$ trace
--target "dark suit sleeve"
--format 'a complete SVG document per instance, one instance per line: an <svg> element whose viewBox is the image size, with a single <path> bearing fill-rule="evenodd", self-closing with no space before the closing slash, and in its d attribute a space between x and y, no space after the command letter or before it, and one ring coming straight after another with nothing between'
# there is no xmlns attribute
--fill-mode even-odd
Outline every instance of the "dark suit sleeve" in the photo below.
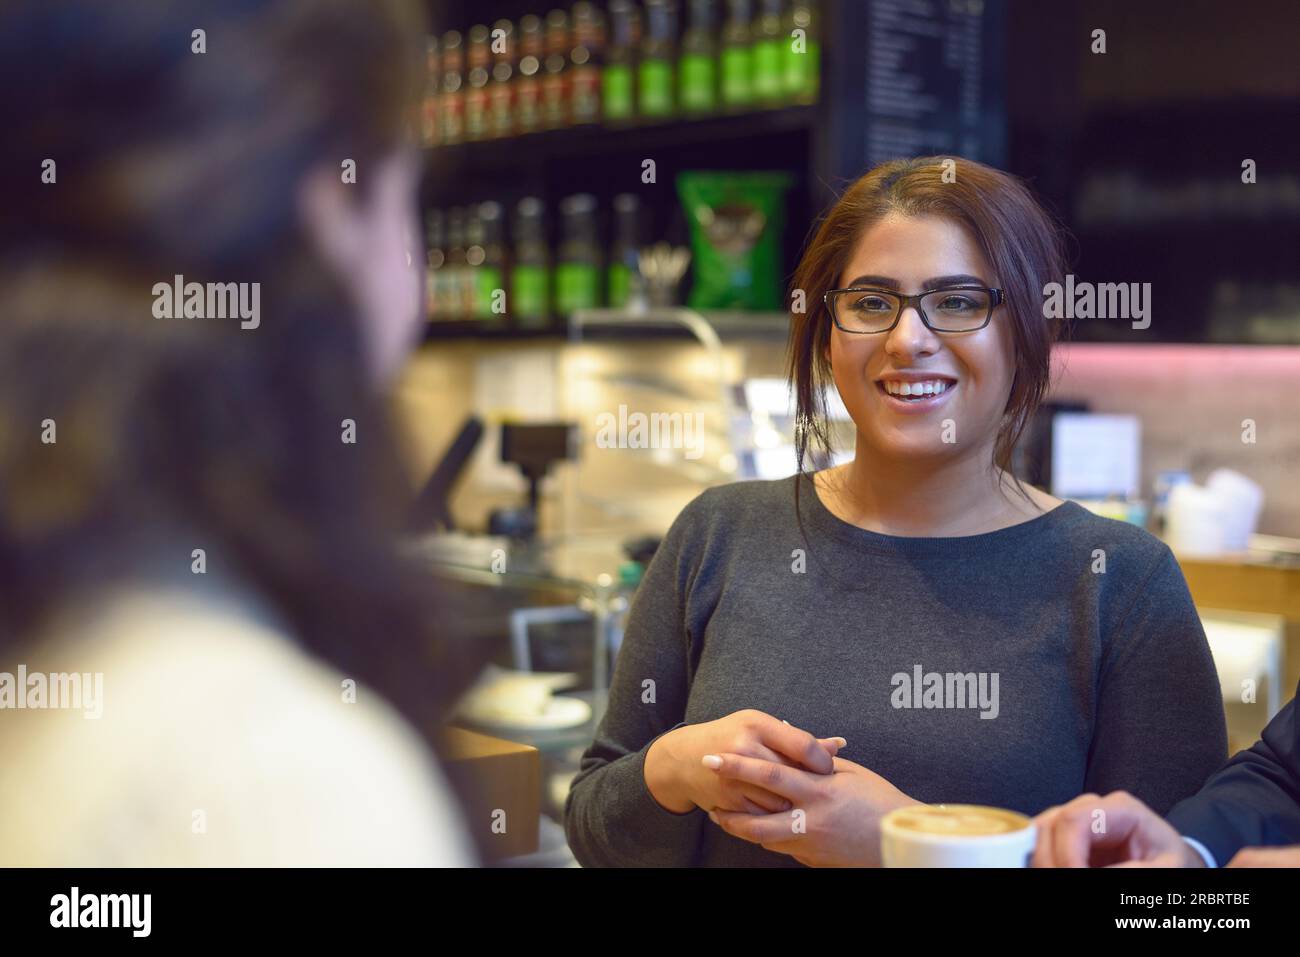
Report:
<svg viewBox="0 0 1300 957"><path fill-rule="evenodd" d="M1300 844L1300 730L1297 726L1295 698L1266 726L1258 743L1236 755L1208 780L1200 792L1176 805L1167 818L1180 833L1206 845L1220 866L1226 865L1235 854L1244 847Z"/></svg>

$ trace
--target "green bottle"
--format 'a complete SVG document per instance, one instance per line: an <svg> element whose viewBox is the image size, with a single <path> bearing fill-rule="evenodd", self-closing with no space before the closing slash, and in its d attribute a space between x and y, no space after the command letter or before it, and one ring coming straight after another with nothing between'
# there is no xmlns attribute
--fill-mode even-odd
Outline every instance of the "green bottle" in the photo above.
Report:
<svg viewBox="0 0 1300 957"><path fill-rule="evenodd" d="M475 318L485 320L500 319L504 313L503 307L494 308L503 297L505 288L505 266L506 254L503 238L502 208L498 202L488 201L479 205L477 210L478 236L481 242L482 258L475 271L474 310Z"/></svg>
<svg viewBox="0 0 1300 957"><path fill-rule="evenodd" d="M597 204L594 195L583 193L565 198L561 203L562 237L556 274L556 309L565 318L575 310L596 308L599 304L601 272L596 223Z"/></svg>
<svg viewBox="0 0 1300 957"><path fill-rule="evenodd" d="M642 48L638 71L639 114L643 117L658 119L671 117L675 110L675 96L674 81L675 65L676 9L671 0L646 0L647 36Z"/></svg>
<svg viewBox="0 0 1300 957"><path fill-rule="evenodd" d="M729 16L722 33L721 66L721 99L724 108L730 111L738 111L748 109L753 99L753 54L750 22L751 16L750 0L728 0Z"/></svg>
<svg viewBox="0 0 1300 957"><path fill-rule="evenodd" d="M513 232L515 243L514 267L511 272L508 311L520 327L537 327L546 325L550 314L549 291L549 251L546 243L543 218L544 208L542 201L535 197L525 197L516 206Z"/></svg>
<svg viewBox="0 0 1300 957"><path fill-rule="evenodd" d="M617 125L631 122L635 115L635 44L638 31L637 12L630 0L610 0L609 8L610 28L610 39L601 76L601 94L603 119L606 124Z"/></svg>
<svg viewBox="0 0 1300 957"><path fill-rule="evenodd" d="M611 250L608 271L608 303L611 308L621 308L627 305L631 289L632 274L638 270L638 253L644 242L644 230L640 202L635 194L625 193L614 196L615 238Z"/></svg>
<svg viewBox="0 0 1300 957"><path fill-rule="evenodd" d="M770 107L779 105L783 102L784 86L785 52L789 45L782 31L782 0L761 0L761 14L756 25L753 49L753 90L756 101L763 106Z"/></svg>
<svg viewBox="0 0 1300 957"><path fill-rule="evenodd" d="M784 67L783 86L786 99L791 102L806 104L816 103L818 97L820 74L820 41L814 23L812 3L807 0L793 0L787 13L785 35L788 40L784 48ZM803 34L795 34L796 29Z"/></svg>
<svg viewBox="0 0 1300 957"><path fill-rule="evenodd" d="M460 320L466 318L470 311L464 292L467 284L467 277L471 272L466 256L466 215L463 207L454 207L449 210L447 221L447 252L446 263L441 271L444 276L444 288L445 318L449 320Z"/></svg>
<svg viewBox="0 0 1300 957"><path fill-rule="evenodd" d="M425 303L426 317L431 320L440 320L445 318L445 279L442 273L446 260L445 245L445 217L442 210L429 210L426 220L426 261L427 265Z"/></svg>
<svg viewBox="0 0 1300 957"><path fill-rule="evenodd" d="M683 38L679 70L679 89L681 105L683 113L702 114L712 112L717 107L717 50L713 34L715 4L714 0L690 0L690 25Z"/></svg>
<svg viewBox="0 0 1300 957"><path fill-rule="evenodd" d="M471 205L466 211L465 234L465 268L461 276L461 293L464 313L466 318L480 318L478 302L479 277L485 261L484 232L479 207Z"/></svg>

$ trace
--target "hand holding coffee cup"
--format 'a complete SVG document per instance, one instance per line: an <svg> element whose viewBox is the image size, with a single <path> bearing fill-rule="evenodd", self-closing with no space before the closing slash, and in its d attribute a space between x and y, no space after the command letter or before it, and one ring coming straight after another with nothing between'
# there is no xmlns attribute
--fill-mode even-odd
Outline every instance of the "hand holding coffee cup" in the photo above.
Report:
<svg viewBox="0 0 1300 957"><path fill-rule="evenodd" d="M1020 813L986 806L953 804L949 805L916 805L895 809L881 819L882 864L886 867L1027 867L1036 842L1037 828L1030 818Z"/></svg>

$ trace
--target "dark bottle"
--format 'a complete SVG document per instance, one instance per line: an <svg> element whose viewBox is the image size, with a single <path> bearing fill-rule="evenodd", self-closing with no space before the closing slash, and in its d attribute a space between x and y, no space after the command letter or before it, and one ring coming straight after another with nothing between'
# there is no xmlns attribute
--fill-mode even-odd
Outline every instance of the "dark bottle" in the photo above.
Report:
<svg viewBox="0 0 1300 957"><path fill-rule="evenodd" d="M679 96L682 112L690 114L706 114L716 109L718 98L717 46L714 35L715 0L690 0L690 24L683 38L678 74L679 82Z"/></svg>
<svg viewBox="0 0 1300 957"><path fill-rule="evenodd" d="M606 124L617 125L630 122L635 117L635 53L639 22L636 9L630 0L609 0L610 40L602 73L602 105L603 119Z"/></svg>
<svg viewBox="0 0 1300 957"><path fill-rule="evenodd" d="M479 206L473 205L466 210L465 233L466 237L465 258L465 268L461 276L461 300L464 313L467 318L480 318L478 297L480 277L486 257L484 245L484 230Z"/></svg>
<svg viewBox="0 0 1300 957"><path fill-rule="evenodd" d="M466 277L470 272L466 252L466 215L464 207L454 207L449 210L447 218L447 244L445 264L440 272L444 279L443 298L446 308L445 318L452 320L464 319L470 312L464 293L467 284Z"/></svg>
<svg viewBox="0 0 1300 957"><path fill-rule="evenodd" d="M438 40L436 36L429 36L426 45L426 71L425 90L421 106L421 142L426 146L436 145L438 141L438 122L440 75L440 61Z"/></svg>
<svg viewBox="0 0 1300 957"><path fill-rule="evenodd" d="M518 132L527 133L540 129L542 121L541 74L544 46L541 20L534 15L527 15L520 19L519 28L520 34L518 76L514 83L515 127Z"/></svg>
<svg viewBox="0 0 1300 957"><path fill-rule="evenodd" d="M545 325L550 313L549 292L550 283L549 252L545 237L543 202L535 197L524 197L516 207L513 232L515 248L510 276L510 294L507 306L508 312L521 327L534 327Z"/></svg>
<svg viewBox="0 0 1300 957"><path fill-rule="evenodd" d="M638 252L645 243L645 222L642 216L640 201L635 194L625 193L614 196L614 242L611 248L608 270L608 303L611 308L621 308L628 303L633 276L638 270Z"/></svg>
<svg viewBox="0 0 1300 957"><path fill-rule="evenodd" d="M493 24L490 47L493 55L492 76L489 88L489 116L488 123L489 135L493 137L509 137L516 132L514 124L514 80L516 73L515 55L516 39L513 24L508 20L502 19Z"/></svg>
<svg viewBox="0 0 1300 957"><path fill-rule="evenodd" d="M754 33L753 56L753 91L756 102L769 107L778 105L783 101L784 85L785 51L790 41L782 33L782 0L760 0L761 10Z"/></svg>
<svg viewBox="0 0 1300 957"><path fill-rule="evenodd" d="M440 210L430 210L426 218L426 261L427 265L425 295L425 304L426 316L431 320L439 320L443 318L446 310L443 268L446 262L445 241L445 214Z"/></svg>
<svg viewBox="0 0 1300 957"><path fill-rule="evenodd" d="M675 111L676 8L672 0L646 0L647 36L641 48L638 72L639 115L657 119L671 117Z"/></svg>
<svg viewBox="0 0 1300 957"><path fill-rule="evenodd" d="M571 44L568 13L558 9L546 14L545 55L542 74L542 126L549 129L565 127L571 124L569 55Z"/></svg>
<svg viewBox="0 0 1300 957"><path fill-rule="evenodd" d="M482 254L475 273L474 316L479 319L497 319L505 314L505 285L506 251L504 243L504 227L501 205L493 200L479 204L477 211L477 234Z"/></svg>
<svg viewBox="0 0 1300 957"><path fill-rule="evenodd" d="M807 104L814 103L818 98L820 74L820 42L814 21L813 4L808 0L793 0L787 13L785 34L790 40L784 47L785 65L783 83L785 97L791 102Z"/></svg>
<svg viewBox="0 0 1300 957"><path fill-rule="evenodd" d="M469 46L467 58L468 69L465 90L465 139L471 141L486 139L488 135L489 103L488 85L490 80L491 54L489 46L489 29L481 24L472 27L469 32Z"/></svg>
<svg viewBox="0 0 1300 957"><path fill-rule="evenodd" d="M449 31L442 36L441 66L442 74L440 97L440 124L439 137L441 143L450 144L462 142L464 134L464 92L463 88L464 54L461 35L456 31Z"/></svg>
<svg viewBox="0 0 1300 957"><path fill-rule="evenodd" d="M600 255L597 234L597 204L594 195L583 193L567 197L561 202L562 238L556 272L556 310L566 318L573 310L594 308L599 305L601 280Z"/></svg>
<svg viewBox="0 0 1300 957"><path fill-rule="evenodd" d="M753 52L750 20L751 16L750 0L728 0L729 16L722 33L721 68L721 98L724 109L735 111L748 109L753 100Z"/></svg>
<svg viewBox="0 0 1300 957"><path fill-rule="evenodd" d="M593 124L599 122L601 115L601 73L604 48L604 22L600 13L590 2L578 2L572 7L573 45L569 58L571 118L574 125Z"/></svg>

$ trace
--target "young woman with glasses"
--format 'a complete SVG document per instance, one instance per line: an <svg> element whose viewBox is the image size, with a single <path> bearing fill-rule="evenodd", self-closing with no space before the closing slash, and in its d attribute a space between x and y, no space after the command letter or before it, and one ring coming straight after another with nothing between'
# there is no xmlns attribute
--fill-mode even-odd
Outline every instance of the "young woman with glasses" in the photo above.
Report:
<svg viewBox="0 0 1300 957"><path fill-rule="evenodd" d="M1225 725L1215 668L1186 584L1169 547L1137 526L1104 518L1016 481L1010 472L1011 452L1047 389L1056 323L1043 316L1043 287L1064 273L1058 229L1021 184L1005 173L969 161L924 158L884 163L854 182L823 219L795 274L793 299L810 305L792 316L790 372L797 405L797 476L709 489L685 508L668 533L634 599L604 718L569 795L565 828L578 859L586 865L869 865L879 863L879 818L893 807L916 802L987 804L1033 814L1085 791L1129 790L1161 813L1195 790L1226 757ZM825 394L832 384L853 421L853 459L828 468L832 446Z"/></svg>

